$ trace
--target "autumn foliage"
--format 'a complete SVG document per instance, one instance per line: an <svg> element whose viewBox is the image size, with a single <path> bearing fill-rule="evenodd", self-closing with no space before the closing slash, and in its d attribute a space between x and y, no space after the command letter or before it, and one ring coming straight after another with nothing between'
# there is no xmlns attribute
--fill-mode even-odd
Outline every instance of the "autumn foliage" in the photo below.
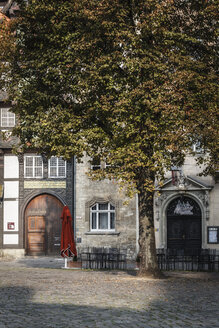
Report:
<svg viewBox="0 0 219 328"><path fill-rule="evenodd" d="M218 159L217 79L216 30L216 1L156 0L143 1L127 0L113 0L49 1L40 0L36 1L18 1L20 8L20 18L13 28L16 33L16 41L13 58L6 59L9 63L7 92L14 101L13 111L19 116L19 125L14 131L20 138L19 151L25 151L29 145L48 155L62 156L68 159L75 155L80 160L85 152L92 157L97 155L110 165L107 170L95 171L96 178L116 178L129 194L138 191L139 195L140 221L140 244L142 260L141 273L157 270L153 229L153 194L155 179L162 179L166 170L173 164L180 165L194 142L199 141L207 151L208 156L198 158L200 162L206 162L206 173L212 173Z"/></svg>

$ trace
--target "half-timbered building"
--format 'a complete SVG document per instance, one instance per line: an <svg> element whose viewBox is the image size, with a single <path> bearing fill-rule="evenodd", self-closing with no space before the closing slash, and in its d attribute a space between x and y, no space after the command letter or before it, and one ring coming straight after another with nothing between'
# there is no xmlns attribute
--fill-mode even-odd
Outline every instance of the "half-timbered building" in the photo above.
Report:
<svg viewBox="0 0 219 328"><path fill-rule="evenodd" d="M63 206L67 205L72 213L76 245L79 255L85 249L91 247L117 248L126 253L129 259L135 260L138 253L138 235L139 231L138 208L138 195L128 201L128 205L123 205L126 199L125 194L120 192L116 181L92 181L86 173L90 169L103 164L91 163L87 157L80 165L74 158L67 162L60 158L54 157L49 158L36 152L26 153L18 156L12 153L12 146L17 142L16 138L11 136L11 131L16 123L15 115L10 110L10 103L8 103L6 94L2 91L0 95L0 128L1 132L0 147L0 255L18 257L28 255L59 255L60 247L61 213ZM219 249L219 190L218 175L203 177L198 176L202 168L197 167L194 157L188 156L184 165L178 171L176 180L169 171L162 188L157 186L154 199L154 215L156 247L160 249L177 249L186 253L190 253L195 250L211 248ZM0 1L0 8L9 15L13 16L17 8L10 5L11 1ZM201 149L196 146L196 156L200 156Z"/></svg>

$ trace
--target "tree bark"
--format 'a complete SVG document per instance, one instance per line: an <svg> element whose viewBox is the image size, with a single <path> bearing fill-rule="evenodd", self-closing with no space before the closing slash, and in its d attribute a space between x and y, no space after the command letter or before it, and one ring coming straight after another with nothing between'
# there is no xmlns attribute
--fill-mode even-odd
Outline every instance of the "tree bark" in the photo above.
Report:
<svg viewBox="0 0 219 328"><path fill-rule="evenodd" d="M155 237L154 228L153 202L153 192L147 191L142 187L140 187L139 194L139 243L140 249L139 253L140 261L140 266L138 275L143 276L148 276L156 278L162 278L163 276L162 272L159 270L158 265L156 253Z"/></svg>
<svg viewBox="0 0 219 328"><path fill-rule="evenodd" d="M3 6L2 12L3 14L7 14L7 12L8 12L10 8L13 3L14 0L8 0L4 7Z"/></svg>

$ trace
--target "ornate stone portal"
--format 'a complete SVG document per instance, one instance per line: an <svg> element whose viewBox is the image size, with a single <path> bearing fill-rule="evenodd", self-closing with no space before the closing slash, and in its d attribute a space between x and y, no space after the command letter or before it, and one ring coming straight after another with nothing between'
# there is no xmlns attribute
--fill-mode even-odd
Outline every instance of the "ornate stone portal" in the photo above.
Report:
<svg viewBox="0 0 219 328"><path fill-rule="evenodd" d="M166 180L162 187L156 188L154 203L155 230L156 234L156 244L157 248L167 248L167 209L170 203L175 199L179 198L175 205L174 212L175 215L193 215L193 209L191 205L187 202L179 201L184 197L192 199L200 208L201 212L202 232L202 248L207 248L207 223L209 219L210 215L209 204L209 194L213 186L208 186L198 180L198 179L187 176L188 177L183 176L179 182L177 186L172 184L172 179Z"/></svg>

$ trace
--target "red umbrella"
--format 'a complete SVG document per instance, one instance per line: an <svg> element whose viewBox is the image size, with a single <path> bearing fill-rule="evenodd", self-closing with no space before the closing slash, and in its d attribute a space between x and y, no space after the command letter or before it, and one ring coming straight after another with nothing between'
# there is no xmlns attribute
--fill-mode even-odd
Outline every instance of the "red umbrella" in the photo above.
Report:
<svg viewBox="0 0 219 328"><path fill-rule="evenodd" d="M70 211L68 207L69 206L64 206L61 217L62 221L61 243L61 256L64 257L73 257L73 255L77 256L77 252L74 240L74 237L72 223L72 219Z"/></svg>

